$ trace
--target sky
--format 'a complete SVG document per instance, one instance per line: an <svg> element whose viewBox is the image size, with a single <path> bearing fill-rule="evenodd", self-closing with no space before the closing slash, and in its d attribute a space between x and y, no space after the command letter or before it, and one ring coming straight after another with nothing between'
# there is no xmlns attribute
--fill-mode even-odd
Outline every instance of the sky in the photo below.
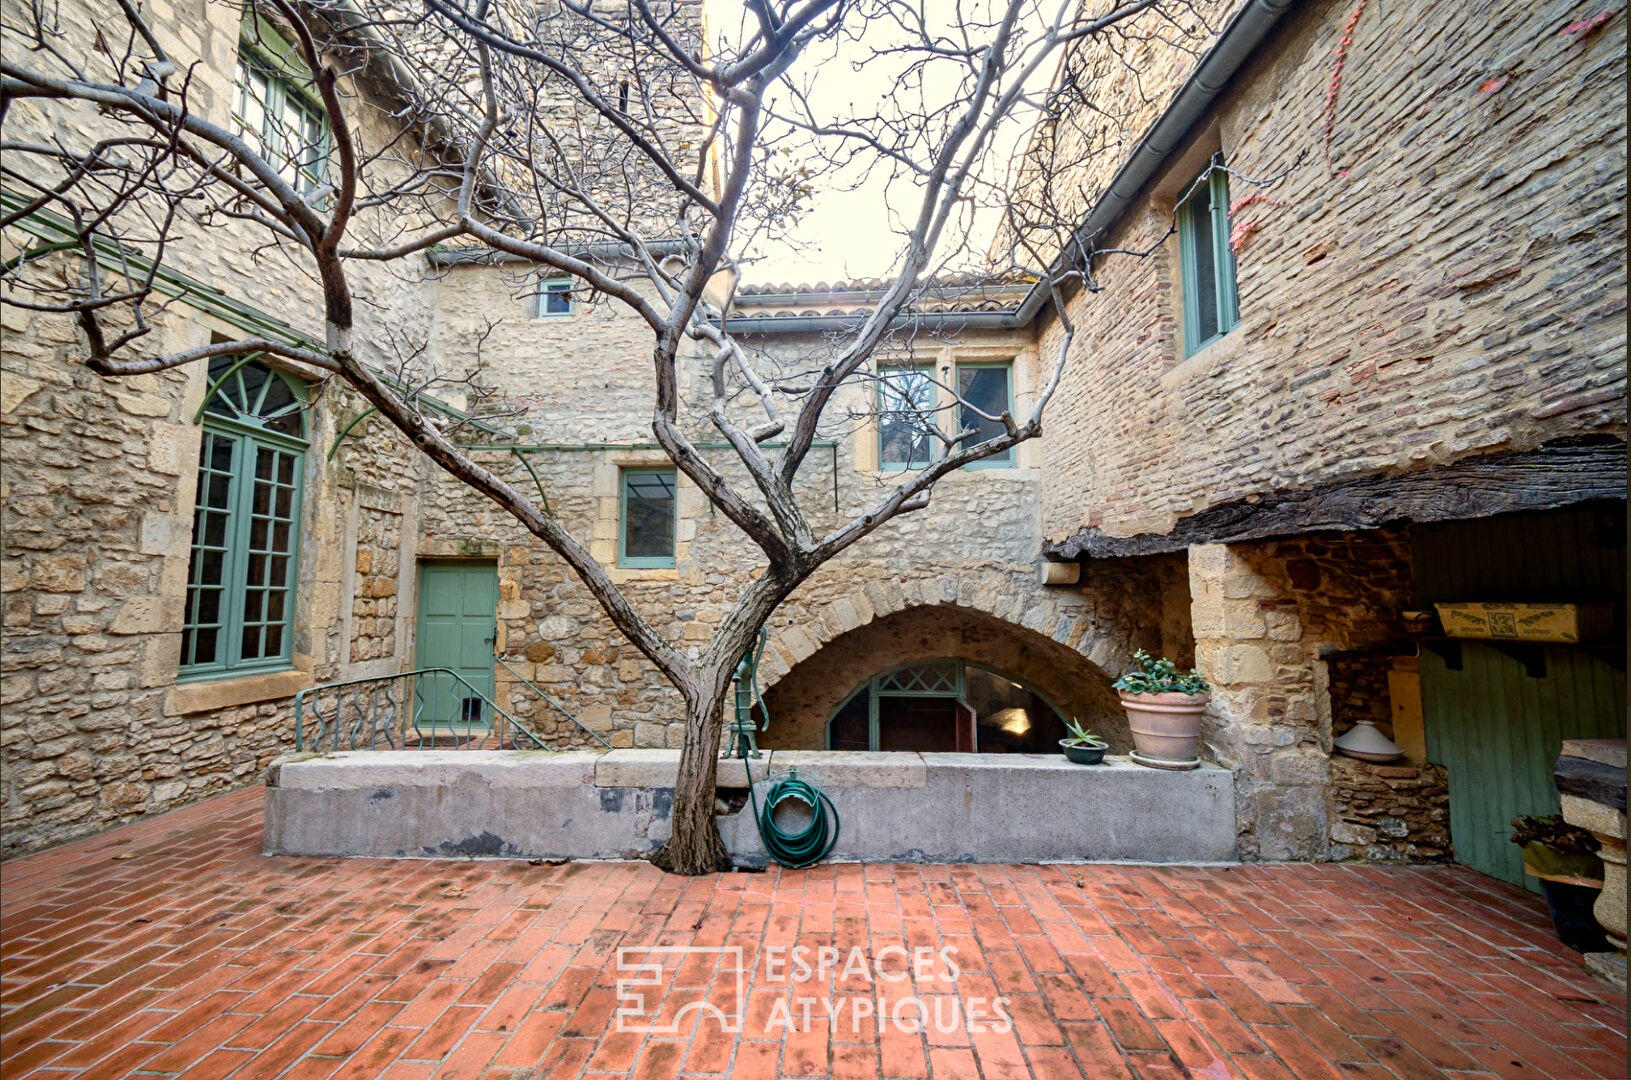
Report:
<svg viewBox="0 0 1631 1080"><path fill-rule="evenodd" d="M808 210L784 242L762 250L762 257L745 270L744 279L753 284L810 284L888 275L903 246L898 216L917 211L917 202L907 185L888 187L876 176L853 190L818 189ZM866 49L848 43L827 47L810 83L812 105L827 115L836 115L858 102L863 107L894 92L897 73L874 61L854 70L853 61L868 54ZM741 25L741 0L704 0L711 37ZM973 229L972 245L983 252L996 222L988 215ZM929 9L953 10L948 0L929 0ZM868 49L880 41L879 33L869 33ZM1020 133L1016 125L1007 142L1011 148Z"/></svg>

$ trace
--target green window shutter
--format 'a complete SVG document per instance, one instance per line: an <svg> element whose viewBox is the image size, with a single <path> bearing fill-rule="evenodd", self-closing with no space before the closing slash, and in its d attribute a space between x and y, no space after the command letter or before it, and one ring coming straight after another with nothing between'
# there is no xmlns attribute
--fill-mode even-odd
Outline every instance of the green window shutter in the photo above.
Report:
<svg viewBox="0 0 1631 1080"><path fill-rule="evenodd" d="M677 472L671 468L623 468L620 477L620 504L618 538L618 565L627 568L673 568L676 564L677 530Z"/></svg>
<svg viewBox="0 0 1631 1080"><path fill-rule="evenodd" d="M293 379L258 363L224 356L211 363L211 394L205 404L180 671L182 679L289 669L292 663L293 628L305 452L305 393Z"/></svg>
<svg viewBox="0 0 1631 1080"><path fill-rule="evenodd" d="M967 406L971 405L987 415L1014 414L1013 365L1007 361L999 362L959 363L956 368L958 396L963 404L959 405L958 430L974 427L979 433L963 444L971 446L1006 434L1001 422L986 419ZM964 468L975 469L1014 467L1017 447L1010 447L1002 452L969 464Z"/></svg>
<svg viewBox="0 0 1631 1080"><path fill-rule="evenodd" d="M1219 332L1226 333L1234 328L1239 321L1235 255L1230 240L1230 235L1228 173L1219 167L1211 176L1211 228L1214 247L1214 264L1217 269L1217 281Z"/></svg>

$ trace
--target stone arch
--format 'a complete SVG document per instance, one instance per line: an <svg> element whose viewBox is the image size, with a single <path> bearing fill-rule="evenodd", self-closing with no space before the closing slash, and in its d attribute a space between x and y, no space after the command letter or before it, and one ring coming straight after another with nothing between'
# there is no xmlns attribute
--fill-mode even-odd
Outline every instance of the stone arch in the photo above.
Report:
<svg viewBox="0 0 1631 1080"><path fill-rule="evenodd" d="M833 710L859 685L876 673L899 665L940 658L955 658L987 667L1031 686L1067 715L1074 715L1106 737L1118 753L1129 745L1125 718L1110 684L1112 675L1079 651L1034 629L999 618L992 613L950 602L914 605L874 618L836 635L776 677L764 696L771 723L760 744L772 748L824 748L826 723Z"/></svg>

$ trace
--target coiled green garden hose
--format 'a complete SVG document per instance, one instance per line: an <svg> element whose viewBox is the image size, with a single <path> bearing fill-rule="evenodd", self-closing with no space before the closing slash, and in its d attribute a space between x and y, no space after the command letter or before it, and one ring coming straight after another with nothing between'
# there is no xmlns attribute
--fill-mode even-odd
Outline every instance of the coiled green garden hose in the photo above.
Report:
<svg viewBox="0 0 1631 1080"><path fill-rule="evenodd" d="M749 762L748 747L742 746L744 768L754 809L754 819L766 851L778 864L791 869L806 868L824 859L836 844L841 826L837 810L826 794L798 777L796 767L769 788L764 806L760 809ZM768 711L757 682L757 668L768 638L768 627L761 627L757 649L745 654L737 672L739 688L737 703L738 727L751 732L751 708L753 696L757 698L765 717L761 731L768 727ZM774 820L776 808L790 799L809 807L811 819L808 825L797 831L784 830ZM739 693L743 682L747 683L748 694Z"/></svg>
<svg viewBox="0 0 1631 1080"><path fill-rule="evenodd" d="M759 806L751 775L748 775L750 795L754 803L755 821L767 852L778 864L791 869L806 868L824 859L836 844L841 826L840 818L830 798L823 792L798 777L796 768L769 788L763 810ZM782 829L773 818L777 807L788 800L804 803L810 809L811 819L807 826L795 832Z"/></svg>

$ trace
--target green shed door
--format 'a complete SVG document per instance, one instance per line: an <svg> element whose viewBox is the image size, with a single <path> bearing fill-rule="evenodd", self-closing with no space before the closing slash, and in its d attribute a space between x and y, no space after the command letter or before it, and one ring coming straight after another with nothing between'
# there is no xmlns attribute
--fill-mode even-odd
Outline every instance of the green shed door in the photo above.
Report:
<svg viewBox="0 0 1631 1080"><path fill-rule="evenodd" d="M498 589L496 564L475 562L423 562L419 585L416 647L418 668L447 668L455 672L490 701L494 691L494 648ZM446 675L427 675L420 678L417 693L421 722L491 724L490 709L456 680Z"/></svg>
<svg viewBox="0 0 1631 1080"><path fill-rule="evenodd" d="M1545 648L1545 677L1530 677L1523 664L1486 644L1461 642L1462 670L1449 670L1441 657L1423 650L1421 665L1429 759L1447 767L1450 797L1450 833L1456 860L1477 870L1532 889L1539 888L1523 874L1519 849L1509 841L1511 819L1517 815L1558 813L1560 803L1552 773L1564 739L1621 738L1625 735L1626 690L1623 672L1593 656L1565 646Z"/></svg>

